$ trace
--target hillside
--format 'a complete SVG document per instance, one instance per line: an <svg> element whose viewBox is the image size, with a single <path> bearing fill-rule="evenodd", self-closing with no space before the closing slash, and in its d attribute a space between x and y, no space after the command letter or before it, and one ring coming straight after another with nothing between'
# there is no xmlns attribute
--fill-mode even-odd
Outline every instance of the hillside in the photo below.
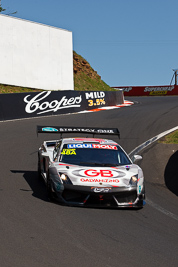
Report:
<svg viewBox="0 0 178 267"><path fill-rule="evenodd" d="M100 77L97 73L83 57L79 55L74 51L73 56L74 76L74 86L75 90L86 91L84 90L89 91L94 90L99 91L114 90L108 86L105 82L101 80L101 75Z"/></svg>
<svg viewBox="0 0 178 267"><path fill-rule="evenodd" d="M110 88L105 82L101 80L101 78L97 73L83 57L79 55L75 52L73 52L73 58L74 78L74 86L75 90L84 91L93 91L91 90L98 91L112 91L115 89ZM22 87L12 86L8 85L0 84L0 93L15 93L22 92L39 91L39 89L33 89Z"/></svg>

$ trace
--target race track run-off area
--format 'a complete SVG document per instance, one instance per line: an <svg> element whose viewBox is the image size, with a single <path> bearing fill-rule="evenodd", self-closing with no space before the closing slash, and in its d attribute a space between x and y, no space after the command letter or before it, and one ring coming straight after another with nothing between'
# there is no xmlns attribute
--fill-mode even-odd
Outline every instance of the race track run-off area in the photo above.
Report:
<svg viewBox="0 0 178 267"><path fill-rule="evenodd" d="M165 131L178 126L178 96L158 97L127 97L128 101L135 104L120 108L92 112L45 117L4 122L0 122L0 145L1 149L0 158L1 166L0 189L0 200L1 204L0 215L0 223L1 235L0 250L1 266L6 267L16 266L21 267L29 266L33 267L74 266L78 267L103 266L120 266L124 267L133 266L157 266L174 267L178 266L178 258L177 254L178 242L178 190L171 188L167 173L167 165L171 156L175 156L178 149L177 145L168 148L156 142L148 146L144 150L139 152L144 157L138 163L144 171L146 191L146 205L140 210L124 209L115 209L83 208L62 206L48 201L44 182L38 179L37 168L37 160L38 148L44 140L52 140L58 137L47 134L36 136L36 125L53 125L89 127L104 127L119 128L121 135L121 139L113 138L118 143L129 153L149 139L156 136Z"/></svg>

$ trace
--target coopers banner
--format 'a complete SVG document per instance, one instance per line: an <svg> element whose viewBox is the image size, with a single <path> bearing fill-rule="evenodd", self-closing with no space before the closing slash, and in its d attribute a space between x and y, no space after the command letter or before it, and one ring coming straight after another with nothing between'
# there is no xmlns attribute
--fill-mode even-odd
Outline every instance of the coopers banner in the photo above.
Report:
<svg viewBox="0 0 178 267"><path fill-rule="evenodd" d="M7 120L26 118L42 116L56 115L60 114L73 113L85 110L90 110L107 106L119 105L124 103L123 91L112 92L104 91L91 91L87 92L79 91L73 91L59 91L58 92L52 91L45 91L39 92L7 94L0 94L0 121Z"/></svg>
<svg viewBox="0 0 178 267"><path fill-rule="evenodd" d="M169 85L167 86L149 86L141 87L143 86L135 87L137 86L129 87L114 87L112 88L118 89L122 89L124 92L124 96L158 96L163 95L161 96L170 95L178 95L178 85L173 85L169 86Z"/></svg>

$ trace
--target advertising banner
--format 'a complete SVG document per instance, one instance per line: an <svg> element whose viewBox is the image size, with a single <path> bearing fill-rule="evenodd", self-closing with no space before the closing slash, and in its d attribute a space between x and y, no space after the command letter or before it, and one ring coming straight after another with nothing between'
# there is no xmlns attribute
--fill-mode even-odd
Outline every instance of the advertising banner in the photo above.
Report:
<svg viewBox="0 0 178 267"><path fill-rule="evenodd" d="M166 86L141 86L125 87L114 87L112 88L118 89L122 89L124 92L124 96L159 96L174 95L178 95L178 85L168 85Z"/></svg>
<svg viewBox="0 0 178 267"><path fill-rule="evenodd" d="M73 91L59 91L58 92L52 91L48 91L25 93L4 94L0 94L0 121L7 120L26 118L42 116L56 115L60 114L73 113L85 110L90 110L107 106L119 105L124 103L123 91L110 92L108 91L91 91L87 92L79 91Z"/></svg>

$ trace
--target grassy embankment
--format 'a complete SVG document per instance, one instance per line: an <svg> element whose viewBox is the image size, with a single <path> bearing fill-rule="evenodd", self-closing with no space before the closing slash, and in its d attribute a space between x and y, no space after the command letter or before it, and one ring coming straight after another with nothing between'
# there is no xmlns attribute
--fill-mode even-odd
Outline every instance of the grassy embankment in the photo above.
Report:
<svg viewBox="0 0 178 267"><path fill-rule="evenodd" d="M79 55L75 52L73 52L73 59L74 79L74 89L80 91L115 91L103 81L102 81L100 76L97 73L83 57ZM40 91L39 89L32 89L23 87L7 85L0 84L0 93L16 93Z"/></svg>
<svg viewBox="0 0 178 267"><path fill-rule="evenodd" d="M170 144L178 144L178 130L176 131L175 131L172 133L166 136L159 141L159 143Z"/></svg>

